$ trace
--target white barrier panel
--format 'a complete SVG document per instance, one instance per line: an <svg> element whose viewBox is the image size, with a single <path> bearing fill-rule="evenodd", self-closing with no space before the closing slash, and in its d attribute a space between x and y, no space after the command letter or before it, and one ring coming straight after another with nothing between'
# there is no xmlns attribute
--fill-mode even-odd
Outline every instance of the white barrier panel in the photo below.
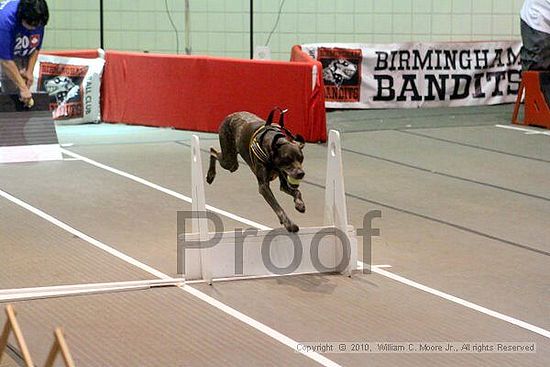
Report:
<svg viewBox="0 0 550 367"><path fill-rule="evenodd" d="M105 62L103 49L98 49L99 57L94 59L86 58L65 57L40 54L34 68L34 84L31 88L35 91L48 93L53 116L58 124L79 124L100 121L100 101L101 81Z"/></svg>
<svg viewBox="0 0 550 367"><path fill-rule="evenodd" d="M341 154L340 137L337 131L331 130L329 136L327 159L327 173L325 203L325 226L315 227L302 227L298 233L289 233L283 228L272 230L262 230L250 229L240 232L209 233L207 218L193 218L192 223L193 233L179 236L177 246L183 246L190 241L204 243L218 235L212 246L200 248L185 248L182 261L186 280L202 279L211 283L213 279L239 277L263 277L273 275L286 275L302 273L324 273L337 272L349 275L357 266L357 241L354 228L348 225ZM199 140L198 136L193 136L192 147L192 211L205 213L204 177L202 171Z"/></svg>
<svg viewBox="0 0 550 367"><path fill-rule="evenodd" d="M59 144L49 144L47 145L15 146L11 147L0 147L0 163L8 163L31 162L53 160L63 160Z"/></svg>

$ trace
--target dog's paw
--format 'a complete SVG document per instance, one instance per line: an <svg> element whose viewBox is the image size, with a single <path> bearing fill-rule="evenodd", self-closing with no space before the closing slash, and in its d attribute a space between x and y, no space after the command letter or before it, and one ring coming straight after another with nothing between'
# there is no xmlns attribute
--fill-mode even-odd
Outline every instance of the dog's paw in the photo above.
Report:
<svg viewBox="0 0 550 367"><path fill-rule="evenodd" d="M285 227L288 232L294 233L299 231L299 227L295 224L291 222L290 222L286 224L285 223Z"/></svg>
<svg viewBox="0 0 550 367"><path fill-rule="evenodd" d="M208 184L212 184L212 183L214 180L216 173L209 170L206 177L206 180Z"/></svg>
<svg viewBox="0 0 550 367"><path fill-rule="evenodd" d="M295 204L295 208L298 212L303 213L305 213L306 209L305 205L303 201L296 201Z"/></svg>

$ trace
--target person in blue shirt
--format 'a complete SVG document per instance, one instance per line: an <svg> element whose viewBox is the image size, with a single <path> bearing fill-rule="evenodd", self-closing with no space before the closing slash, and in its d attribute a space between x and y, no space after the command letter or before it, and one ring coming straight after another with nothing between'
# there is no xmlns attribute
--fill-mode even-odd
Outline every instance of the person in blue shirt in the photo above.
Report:
<svg viewBox="0 0 550 367"><path fill-rule="evenodd" d="M33 72L43 40L45 27L49 19L49 12L46 0L0 0L0 63L1 69L0 80L2 92L12 94L18 93L23 103L30 106L32 99L30 88L33 82Z"/></svg>

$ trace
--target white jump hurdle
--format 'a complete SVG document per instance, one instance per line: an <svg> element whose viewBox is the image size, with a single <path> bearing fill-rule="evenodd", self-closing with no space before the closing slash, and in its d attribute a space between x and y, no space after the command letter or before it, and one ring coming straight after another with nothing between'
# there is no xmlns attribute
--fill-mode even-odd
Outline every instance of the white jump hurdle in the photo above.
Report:
<svg viewBox="0 0 550 367"><path fill-rule="evenodd" d="M340 134L332 129L329 134L325 201L324 226L314 227L301 227L299 233L289 234L284 228L273 230L248 230L251 232L230 232L216 233L222 238L213 246L202 248L189 248L184 245L190 241L205 243L217 234L208 232L208 218L192 218L192 234L179 235L178 246L184 246L183 256L180 257L179 269L183 269L186 280L203 280L211 283L213 279L226 279L248 277L261 277L292 274L336 272L348 275L357 268L357 242L355 230L352 226L348 225L341 152ZM192 160L192 212L206 213L204 181L198 136L194 135L191 148Z"/></svg>

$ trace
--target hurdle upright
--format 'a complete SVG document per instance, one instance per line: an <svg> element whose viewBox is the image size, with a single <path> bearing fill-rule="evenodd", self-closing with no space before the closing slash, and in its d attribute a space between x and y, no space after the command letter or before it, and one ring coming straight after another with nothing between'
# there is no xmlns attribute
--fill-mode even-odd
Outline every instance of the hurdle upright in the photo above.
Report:
<svg viewBox="0 0 550 367"><path fill-rule="evenodd" d="M355 229L348 224L348 220L342 162L340 135L336 130L330 130L327 153L324 225L316 227L301 227L298 233L289 233L283 228L268 230L249 229L245 231L208 232L208 218L206 218L206 204L199 138L195 134L192 139L191 156L192 200L192 233L178 235L179 261L178 272L183 273L187 280L203 280L210 283L215 279L231 280L232 279L315 273L340 273L349 276L357 267L357 241Z"/></svg>

